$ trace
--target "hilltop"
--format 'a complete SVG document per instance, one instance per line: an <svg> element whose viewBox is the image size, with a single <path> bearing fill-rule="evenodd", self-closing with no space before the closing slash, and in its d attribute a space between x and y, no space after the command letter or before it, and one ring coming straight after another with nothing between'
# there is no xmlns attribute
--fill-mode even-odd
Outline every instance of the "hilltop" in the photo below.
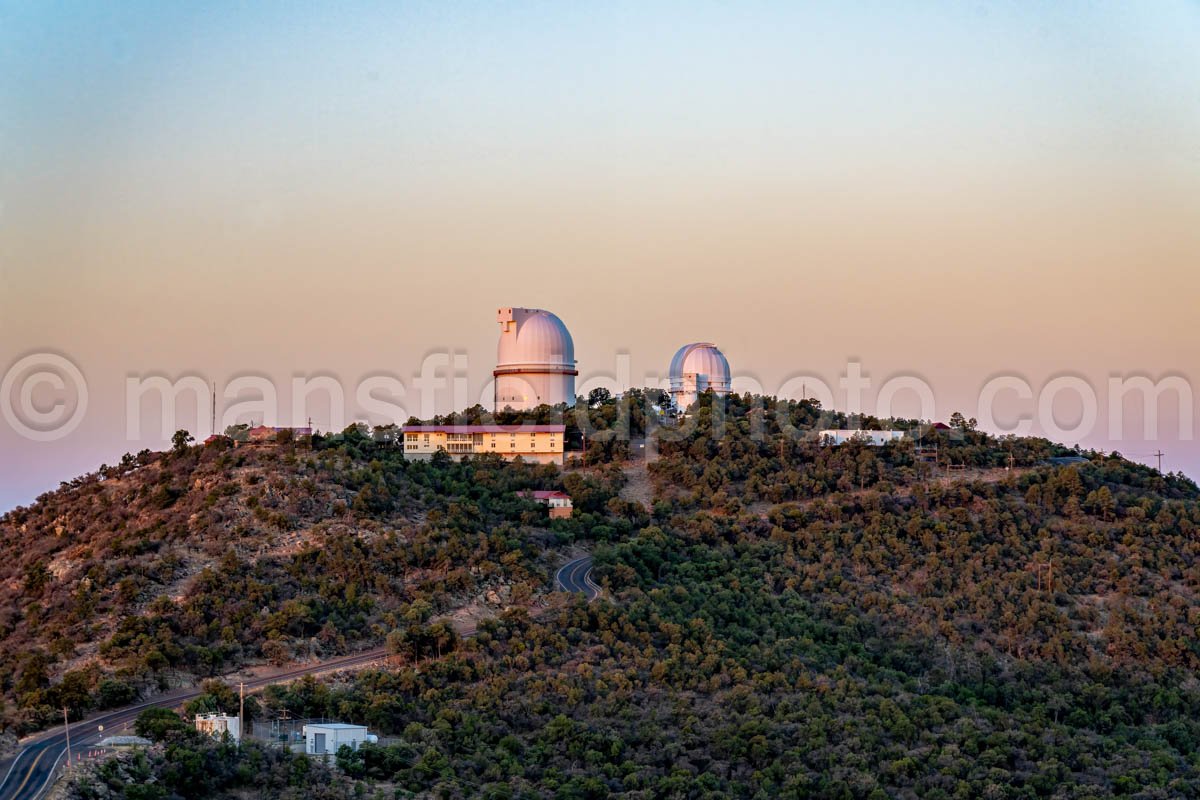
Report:
<svg viewBox="0 0 1200 800"><path fill-rule="evenodd" d="M562 474L555 468L507 464L487 457L470 464L407 464L396 447L375 442L352 429L338 436L296 442L284 434L275 442L235 447L223 440L161 453L143 452L75 480L0 518L0 689L8 699L6 725L27 730L53 720L65 704L75 713L123 704L138 695L197 677L220 674L247 662L318 658L381 642L388 632L414 624L442 637L454 634L436 626L458 609L493 614L513 605L531 609L544 602L554 567L567 557L563 549L619 489L619 473ZM521 489L565 487L576 496L577 517L550 523L543 508L516 495Z"/></svg>
<svg viewBox="0 0 1200 800"><path fill-rule="evenodd" d="M1200 647L1200 490L1182 475L1163 475L1113 454L1085 453L1038 439L993 438L962 418L915 443L823 445L787 435L788 427L815 428L829 415L814 404L732 395L719 405L707 394L686 419L661 427L641 419L651 462L630 461L618 435L590 436L586 468L562 470L495 461L405 463L396 448L350 433L307 446L284 440L260 448L208 446L140 456L75 482L4 518L6 599L12 606L2 653L16 677L7 687L19 721L34 721L65 696L93 706L186 674L213 674L246 660L335 652L398 635L414 651L406 664L326 681L305 680L265 692L264 713L360 720L388 739L338 759L338 780L320 772L326 796L564 797L1163 797L1200 796ZM153 781L171 796L207 798L268 786L251 765L278 761L171 736L142 763L108 768L106 782ZM604 598L546 603L551 571L578 544L592 550ZM563 487L575 500L576 517L551 522L517 490ZM456 609L487 602L488 593L505 598L480 620L476 637L460 640L440 621ZM187 750L202 751L212 768L200 776L182 768ZM588 413L631 428L610 397ZM867 426L915 426L915 420L864 420ZM90 795L85 775L73 796Z"/></svg>

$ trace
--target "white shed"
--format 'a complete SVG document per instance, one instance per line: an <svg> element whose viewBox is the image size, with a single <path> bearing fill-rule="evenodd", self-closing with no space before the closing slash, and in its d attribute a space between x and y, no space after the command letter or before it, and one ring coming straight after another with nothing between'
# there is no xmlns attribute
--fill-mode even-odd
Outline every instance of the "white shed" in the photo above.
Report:
<svg viewBox="0 0 1200 800"><path fill-rule="evenodd" d="M310 723L303 726L306 754L315 755L336 754L341 745L349 745L353 750L357 750L361 744L376 738L369 736L366 726L341 723Z"/></svg>

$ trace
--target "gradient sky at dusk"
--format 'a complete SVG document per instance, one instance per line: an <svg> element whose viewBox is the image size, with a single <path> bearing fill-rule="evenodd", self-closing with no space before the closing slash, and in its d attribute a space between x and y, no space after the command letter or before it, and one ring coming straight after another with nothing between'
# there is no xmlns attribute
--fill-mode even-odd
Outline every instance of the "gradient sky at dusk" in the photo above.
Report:
<svg viewBox="0 0 1200 800"><path fill-rule="evenodd" d="M836 382L851 359L878 384L896 374L920 375L936 389L939 416L973 411L980 386L995 374L1023 375L1036 390L1056 375L1079 375L1103 391L1109 375L1200 376L1196 313L1200 287L1200 3L1030 2L805 4L787 3L378 3L298 10L293 4L0 3L0 373L27 354L62 353L88 378L89 411L78 431L56 443L27 442L0 418L0 511L129 451L164 445L153 425L139 442L125 440L125 377L196 374L223 384L239 375L334 375L350 389L363 375L391 373L409 384L429 351L466 352L473 400L494 366L497 305L552 308L571 327L583 376L615 370L618 352L630 353L634 378L662 374L678 345L699 339L720 343L737 373L755 377L770 392L801 371ZM1164 467L1200 477L1200 446L1180 439L1170 402L1156 442L1108 440L1103 425L1082 443L1139 454L1165 449Z"/></svg>

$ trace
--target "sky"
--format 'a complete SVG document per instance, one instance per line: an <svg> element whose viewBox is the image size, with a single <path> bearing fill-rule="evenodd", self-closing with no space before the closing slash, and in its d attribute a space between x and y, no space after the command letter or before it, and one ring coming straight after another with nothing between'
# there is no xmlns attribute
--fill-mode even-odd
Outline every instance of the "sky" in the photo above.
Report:
<svg viewBox="0 0 1200 800"><path fill-rule="evenodd" d="M164 446L153 402L139 404L129 424L127 380L197 376L223 390L236 377L266 376L289 398L293 378L334 378L351 399L364 377L391 377L409 389L398 405L416 414L415 379L430 356L459 354L471 402L488 393L500 305L551 308L572 330L582 380L625 371L635 386L662 378L677 347L697 339L718 342L739 377L772 395L800 375L834 388L853 363L871 382L863 407L889 378L914 376L933 388L938 419L958 409L973 417L982 387L998 376L1025 381L1033 398L1005 393L994 422L1005 431L1025 414L1042 433L1041 395L1067 443L1118 451L1200 478L1193 403L1165 393L1156 437L1145 438L1140 402L1122 404L1113 437L1105 395L1111 377L1200 380L1200 341L1194 316L1200 272L1200 2L743 3L344 3L324 8L278 3L0 3L0 377L10 376L0 406L0 511L124 454ZM71 432L38 442L20 427L81 407L71 377L33 379L64 360L77 369L88 396ZM1088 384L1098 395L1097 425L1085 427L1087 405L1061 379ZM896 397L896 413L920 411L912 394ZM449 389L433 395L438 412L454 404Z"/></svg>

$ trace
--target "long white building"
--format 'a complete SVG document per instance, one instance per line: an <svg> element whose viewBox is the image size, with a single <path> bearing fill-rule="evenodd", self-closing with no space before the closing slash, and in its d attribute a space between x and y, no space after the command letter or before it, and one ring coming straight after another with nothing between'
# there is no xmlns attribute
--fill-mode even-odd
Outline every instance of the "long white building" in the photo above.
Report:
<svg viewBox="0 0 1200 800"><path fill-rule="evenodd" d="M498 455L509 462L519 457L528 462L563 465L565 438L565 426L561 424L539 425L526 424L510 426L488 425L408 425L402 429L404 455L407 460L430 460L440 451L456 461L466 456Z"/></svg>
<svg viewBox="0 0 1200 800"><path fill-rule="evenodd" d="M497 318L501 331L497 352L497 365L494 371L494 407L497 411L509 408L519 411L533 409L542 404L574 406L575 400L575 378L578 374L571 335L561 320L551 312L540 309L508 307L498 309Z"/></svg>

